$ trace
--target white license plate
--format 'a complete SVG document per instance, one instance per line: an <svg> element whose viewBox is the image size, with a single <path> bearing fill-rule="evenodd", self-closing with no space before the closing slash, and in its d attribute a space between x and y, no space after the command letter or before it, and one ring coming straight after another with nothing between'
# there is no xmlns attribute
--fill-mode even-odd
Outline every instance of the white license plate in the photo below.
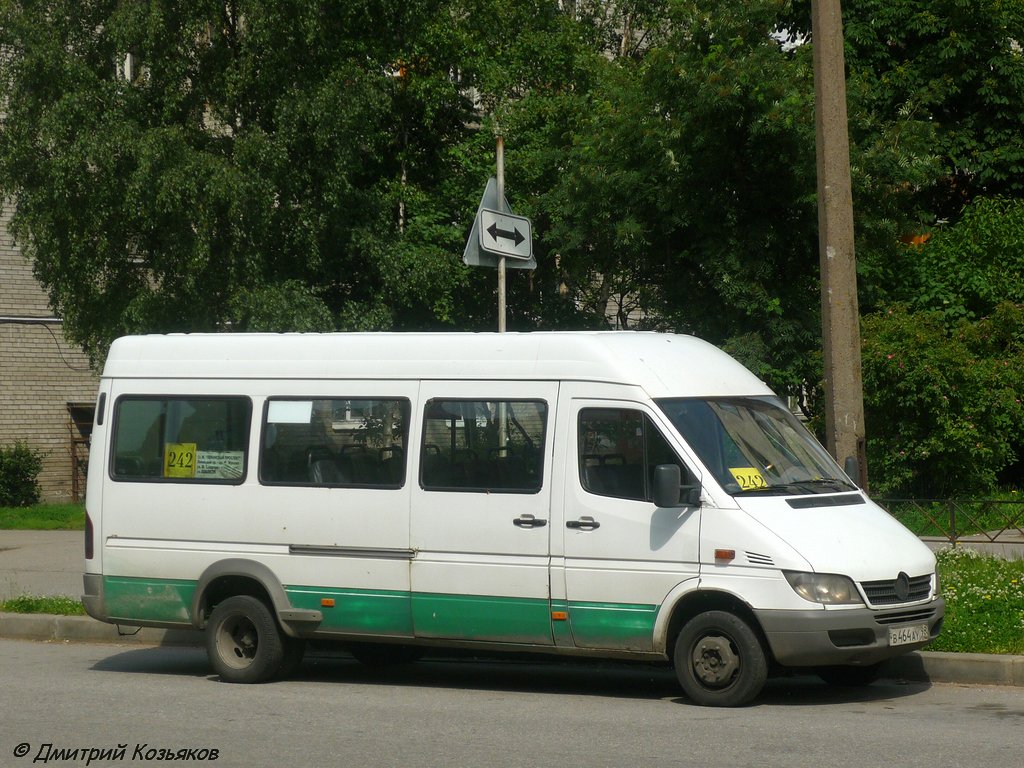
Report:
<svg viewBox="0 0 1024 768"><path fill-rule="evenodd" d="M928 624L917 624L915 625L906 625L889 628L889 646L895 646L925 642L930 638Z"/></svg>

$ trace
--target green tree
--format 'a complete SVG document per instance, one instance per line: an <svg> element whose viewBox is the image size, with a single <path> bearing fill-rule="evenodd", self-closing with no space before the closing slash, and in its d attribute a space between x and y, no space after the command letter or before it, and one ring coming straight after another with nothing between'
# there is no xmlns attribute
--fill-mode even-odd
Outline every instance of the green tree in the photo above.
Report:
<svg viewBox="0 0 1024 768"><path fill-rule="evenodd" d="M934 153L941 165L940 183L918 189L923 204L938 218L954 218L965 204L978 195L1020 196L1024 191L1024 45L1024 3L995 0L859 0L843 3L847 67L865 111L893 124L903 115L930 129ZM809 0L796 0L791 25L809 32Z"/></svg>
<svg viewBox="0 0 1024 768"><path fill-rule="evenodd" d="M908 266L913 278L905 289L904 301L917 310L940 310L948 320L981 318L992 313L999 303L1006 301L1024 305L1024 198L978 197L968 204L956 223L937 228L924 244L912 250Z"/></svg>
<svg viewBox="0 0 1024 768"><path fill-rule="evenodd" d="M974 321L963 319L951 323L941 311L911 311L902 304L865 318L863 365L869 460L873 474L873 490L878 494L941 497L993 491L1001 475L1016 462L1024 445L1024 408L1021 403L1024 379L1024 307L1006 302L998 304L991 315Z"/></svg>
<svg viewBox="0 0 1024 768"><path fill-rule="evenodd" d="M32 449L25 442L17 441L12 446L0 447L0 506L15 507L32 506L40 501L40 489L38 478L42 468L42 462L45 456L42 452Z"/></svg>
<svg viewBox="0 0 1024 768"><path fill-rule="evenodd" d="M726 346L782 390L797 392L818 378L815 350L820 346L811 65L809 49L786 50L774 36L785 2L762 0L755 2L678 2L608 3L607 16L579 23L594 34L589 51L577 57L574 78L555 91L532 93L506 110L504 123L530 146L522 180L530 213L535 218L548 271L537 275L548 297L543 322L559 318L590 327L605 327L610 313L621 324L665 328L695 333ZM629 34L611 35L601 19L616 15L638 20ZM555 287L573 309L557 316Z"/></svg>
<svg viewBox="0 0 1024 768"><path fill-rule="evenodd" d="M977 197L955 224L944 226L922 245L904 249L905 274L898 290L906 302L864 318L864 373L870 454L879 491L932 495L991 492L999 481L1019 480L1021 449L1024 444L1024 411L1020 409L1021 373L1024 368L1021 325L1024 315L1024 200Z"/></svg>
<svg viewBox="0 0 1024 768"><path fill-rule="evenodd" d="M464 193L450 149L469 133L473 106L451 74L466 57L466 3L391 2L309 3L296 0L124 3L111 0L81 4L54 0L23 0L0 5L0 95L7 115L0 136L0 189L17 203L12 227L71 335L97 360L113 337L125 332L215 329L319 330L450 323L467 275L457 258Z"/></svg>

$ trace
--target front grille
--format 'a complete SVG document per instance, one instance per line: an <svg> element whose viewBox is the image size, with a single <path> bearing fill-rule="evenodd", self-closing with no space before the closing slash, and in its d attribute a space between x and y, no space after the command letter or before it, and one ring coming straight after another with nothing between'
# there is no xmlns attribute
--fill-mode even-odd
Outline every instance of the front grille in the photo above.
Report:
<svg viewBox="0 0 1024 768"><path fill-rule="evenodd" d="M907 597L903 599L897 596L897 584L900 579L863 582L861 584L869 604L876 606L906 604L928 599L931 594L931 574L909 578Z"/></svg>
<svg viewBox="0 0 1024 768"><path fill-rule="evenodd" d="M923 608L921 609L879 614L875 617L875 621L879 624L884 625L920 622L928 622L935 616L935 608Z"/></svg>

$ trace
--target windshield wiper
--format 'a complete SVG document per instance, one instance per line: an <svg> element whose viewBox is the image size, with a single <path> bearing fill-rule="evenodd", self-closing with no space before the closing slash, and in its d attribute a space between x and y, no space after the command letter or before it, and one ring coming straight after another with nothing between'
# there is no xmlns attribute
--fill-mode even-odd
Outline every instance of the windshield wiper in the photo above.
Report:
<svg viewBox="0 0 1024 768"><path fill-rule="evenodd" d="M792 485L799 487L810 487L817 493L825 493L831 491L838 491L857 490L857 487L850 482L836 478L819 478L792 482Z"/></svg>
<svg viewBox="0 0 1024 768"><path fill-rule="evenodd" d="M803 495L809 493L826 493L834 491L840 491L857 490L856 486L846 481L835 478L819 478L781 483L773 483L762 487L739 491L731 495L735 496L774 495Z"/></svg>
<svg viewBox="0 0 1024 768"><path fill-rule="evenodd" d="M797 484L787 483L777 483L739 491L731 495L735 496L776 495L795 495L801 493L802 491Z"/></svg>

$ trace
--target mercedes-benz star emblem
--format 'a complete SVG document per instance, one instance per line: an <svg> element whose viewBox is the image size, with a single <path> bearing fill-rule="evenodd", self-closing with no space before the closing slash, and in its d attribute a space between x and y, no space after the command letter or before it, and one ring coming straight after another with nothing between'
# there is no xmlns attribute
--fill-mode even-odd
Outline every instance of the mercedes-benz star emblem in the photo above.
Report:
<svg viewBox="0 0 1024 768"><path fill-rule="evenodd" d="M906 602L910 594L910 580L908 576L905 572L900 572L894 583L894 589L895 595L900 602Z"/></svg>

